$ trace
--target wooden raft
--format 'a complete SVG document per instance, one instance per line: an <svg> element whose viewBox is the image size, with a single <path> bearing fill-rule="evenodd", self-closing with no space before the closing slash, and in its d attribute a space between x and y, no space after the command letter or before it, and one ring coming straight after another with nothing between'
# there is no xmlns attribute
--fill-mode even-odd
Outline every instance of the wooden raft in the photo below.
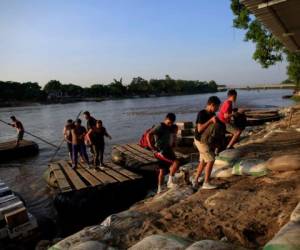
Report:
<svg viewBox="0 0 300 250"><path fill-rule="evenodd" d="M154 156L153 152L142 147L135 143L131 143L133 144L127 144L117 145L112 148L122 153L127 159L127 161L132 162L134 166L135 165L141 165L139 166L156 164L158 163L158 159L154 157ZM178 158L182 158L183 160L187 160L191 157L189 155L183 154L179 152L175 152L175 153Z"/></svg>
<svg viewBox="0 0 300 250"><path fill-rule="evenodd" d="M50 178L54 178L58 188L58 192L62 193L80 190L89 188L93 188L101 186L105 186L109 184L114 184L133 181L136 180L141 179L142 177L111 162L107 162L104 170L89 168L86 164L78 163L77 169L72 169L71 162L62 160L60 161L49 164L50 176L54 175Z"/></svg>
<svg viewBox="0 0 300 250"><path fill-rule="evenodd" d="M19 145L20 146L16 147L16 142L14 139L13 141L9 141L0 143L0 161L5 160L16 159L22 157L32 156L37 154L39 150L38 146L35 142L26 140L21 140Z"/></svg>

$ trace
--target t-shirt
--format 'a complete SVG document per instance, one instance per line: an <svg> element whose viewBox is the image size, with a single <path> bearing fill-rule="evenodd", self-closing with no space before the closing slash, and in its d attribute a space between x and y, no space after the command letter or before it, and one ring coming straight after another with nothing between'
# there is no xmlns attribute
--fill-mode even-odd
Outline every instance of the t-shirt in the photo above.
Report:
<svg viewBox="0 0 300 250"><path fill-rule="evenodd" d="M214 116L215 116L215 113L208 112L206 109L204 109L200 111L197 116L196 123L195 135L195 139L199 141L201 140L201 133L199 133L197 128L197 124L203 124L207 122L209 120Z"/></svg>
<svg viewBox="0 0 300 250"><path fill-rule="evenodd" d="M94 127L96 126L96 119L94 117L90 117L87 121L87 130L89 130Z"/></svg>
<svg viewBox="0 0 300 250"><path fill-rule="evenodd" d="M173 135L175 132L175 127L173 126L170 127L165 124L166 123L161 123L161 124L155 127L154 129L155 143L155 147L160 151L164 151L167 149L171 148L171 142Z"/></svg>
<svg viewBox="0 0 300 250"><path fill-rule="evenodd" d="M100 145L104 144L104 136L108 136L107 132L105 127L101 127L103 128L94 128L94 129L91 135L92 144L97 145L102 144Z"/></svg>
<svg viewBox="0 0 300 250"><path fill-rule="evenodd" d="M226 113L231 114L232 112L232 101L228 100L226 100L222 105L219 112L218 116L219 120L223 122L224 123L228 123L230 122L230 118L225 118L224 115Z"/></svg>

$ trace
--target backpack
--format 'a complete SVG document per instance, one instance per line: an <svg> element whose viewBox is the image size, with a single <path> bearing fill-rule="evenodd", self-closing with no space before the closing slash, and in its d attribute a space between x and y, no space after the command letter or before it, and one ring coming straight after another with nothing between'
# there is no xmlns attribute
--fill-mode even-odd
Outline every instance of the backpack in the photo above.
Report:
<svg viewBox="0 0 300 250"><path fill-rule="evenodd" d="M149 149L154 148L155 141L153 136L152 136L149 138L149 135L150 137L149 133L155 126L154 124L153 126L145 131L140 139L139 144L142 148ZM149 145L148 139L148 137L150 141L151 145Z"/></svg>
<svg viewBox="0 0 300 250"><path fill-rule="evenodd" d="M207 127L205 131L201 134L201 142L206 144L212 149L213 149L217 148L221 150L225 148L226 146L225 136L226 132L226 126L221 121L217 120L216 124L212 124Z"/></svg>

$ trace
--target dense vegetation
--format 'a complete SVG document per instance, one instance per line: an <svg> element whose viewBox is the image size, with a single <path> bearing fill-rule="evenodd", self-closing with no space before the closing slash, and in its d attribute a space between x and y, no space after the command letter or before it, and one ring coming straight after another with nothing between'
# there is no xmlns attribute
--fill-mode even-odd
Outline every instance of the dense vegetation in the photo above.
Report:
<svg viewBox="0 0 300 250"><path fill-rule="evenodd" d="M262 67L266 68L279 62L286 58L288 64L287 69L288 81L296 83L299 89L300 81L300 53L295 52L293 53L287 50L275 36L262 25L251 13L240 0L231 0L231 8L235 17L233 21L233 27L246 30L245 37L245 41L250 41L255 43L256 47L255 51L253 55L253 59L260 63Z"/></svg>
<svg viewBox="0 0 300 250"><path fill-rule="evenodd" d="M43 89L37 83L25 82L27 83L7 82L0 81L0 100L5 101L34 101L45 102L51 100L53 101L58 100L76 98L116 98L140 96L143 97L152 96L188 94L216 92L218 87L215 81L204 82L188 80L177 80L173 79L167 75L164 79L152 79L148 81L140 77L133 78L129 85L123 85L122 78L119 80L114 79L112 83L104 85L100 84L96 84L89 87L84 87L72 84L63 84L56 80L51 80L45 85Z"/></svg>

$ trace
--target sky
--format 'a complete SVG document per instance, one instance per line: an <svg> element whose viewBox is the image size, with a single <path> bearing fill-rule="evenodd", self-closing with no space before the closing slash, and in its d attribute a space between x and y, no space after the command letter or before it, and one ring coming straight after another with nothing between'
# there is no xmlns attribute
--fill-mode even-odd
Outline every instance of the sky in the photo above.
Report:
<svg viewBox="0 0 300 250"><path fill-rule="evenodd" d="M251 58L256 46L248 42L244 42L244 32L231 27L233 16L230 9L230 0L41 0L0 0L0 80L6 81L10 80L22 82L31 81L38 82L43 85L53 78L64 83L70 83L86 86L110 83L114 78L118 79L122 78L124 83L128 85L133 77L140 76L148 80L162 78L167 74L176 79L203 80L215 80L218 84L237 85L251 85L261 83L276 83L286 79L286 62L278 64L268 69L264 69Z"/></svg>

